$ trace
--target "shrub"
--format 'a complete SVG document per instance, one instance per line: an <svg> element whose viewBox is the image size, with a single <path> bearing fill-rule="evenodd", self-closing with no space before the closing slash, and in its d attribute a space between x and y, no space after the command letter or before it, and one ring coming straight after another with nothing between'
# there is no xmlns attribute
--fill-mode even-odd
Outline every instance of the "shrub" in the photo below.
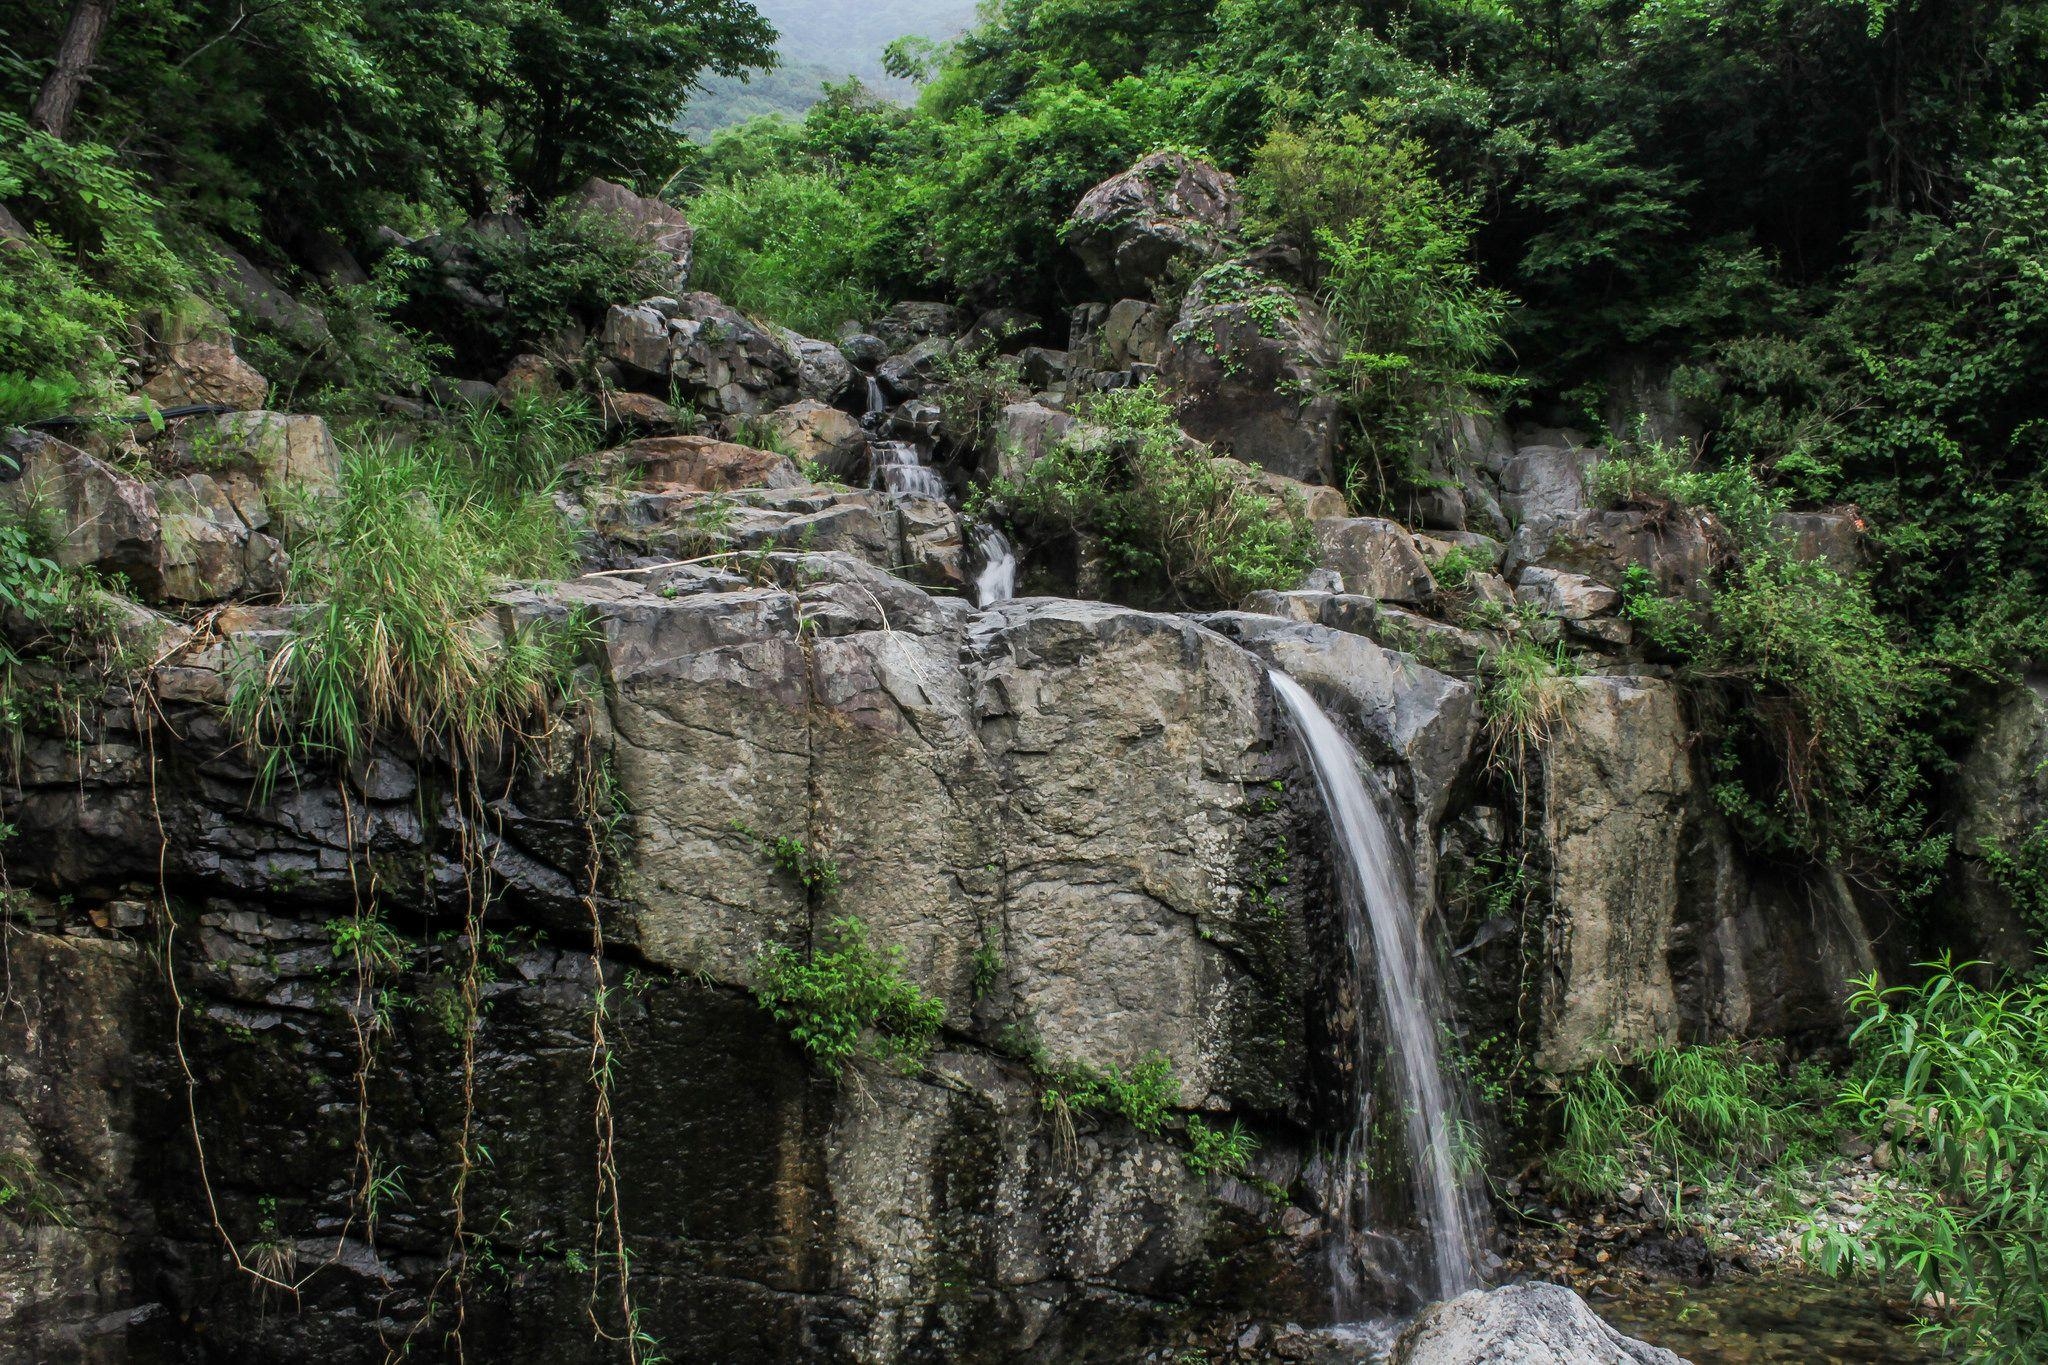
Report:
<svg viewBox="0 0 2048 1365"><path fill-rule="evenodd" d="M1270 227L1291 233L1303 248L1343 351L1329 379L1344 400L1352 448L1344 472L1347 491L1360 506L1421 471L1427 437L1444 415L1468 404L1472 393L1500 389L1504 382L1487 368L1501 348L1500 328L1509 308L1506 296L1481 284L1472 254L1473 210L1438 183L1429 154L1422 144L1356 115L1308 127L1279 126L1255 154L1246 187L1256 214Z"/></svg>
<svg viewBox="0 0 2048 1365"><path fill-rule="evenodd" d="M1241 1121L1233 1120L1228 1130L1212 1127L1198 1115L1187 1118L1186 1130L1191 1146L1185 1158L1190 1169L1200 1175L1237 1175L1245 1169L1259 1145L1257 1138L1244 1130Z"/></svg>
<svg viewBox="0 0 2048 1365"><path fill-rule="evenodd" d="M1153 1051L1145 1056L1127 1073L1112 1063L1100 1069L1080 1064L1056 1070L1041 1093L1042 1107L1054 1111L1093 1111L1124 1118L1140 1133L1158 1136L1179 1100L1180 1085L1165 1054Z"/></svg>
<svg viewBox="0 0 2048 1365"><path fill-rule="evenodd" d="M1525 761L1528 751L1541 745L1563 719L1569 694L1557 685L1557 680L1577 676L1580 670L1561 644L1545 646L1528 639L1515 639L1482 659L1481 707L1489 726L1492 755L1497 759L1507 750L1517 768Z"/></svg>
<svg viewBox="0 0 2048 1365"><path fill-rule="evenodd" d="M51 380L66 372L107 371L114 357L113 342L140 311L169 305L192 287L192 273L164 241L157 221L160 205L142 190L139 177L115 163L112 150L91 143L71 144L33 129L13 113L0 113L0 200L13 208L32 235L28 243L0 238L0 369Z"/></svg>
<svg viewBox="0 0 2048 1365"><path fill-rule="evenodd" d="M794 880L808 892L827 896L837 891L841 883L841 873L836 863L826 854L789 835L764 836L741 822L734 822L734 829L749 839L772 864Z"/></svg>
<svg viewBox="0 0 2048 1365"><path fill-rule="evenodd" d="M1085 426L1059 442L1014 484L998 481L985 490L980 506L1002 506L1027 533L1100 536L1114 576L1127 581L1160 580L1185 604L1190 597L1232 605L1252 590L1294 587L1314 561L1314 533L1299 502L1266 497L1180 432L1167 403L1148 385L1099 395L1077 407Z"/></svg>
<svg viewBox="0 0 2048 1365"><path fill-rule="evenodd" d="M410 441L370 436L345 451L339 493L289 508L296 533L288 597L309 606L290 639L271 658L241 660L229 708L239 731L260 753L267 783L297 756L352 760L378 735L398 735L414 746L465 757L517 730L564 689L578 649L573 631L529 627L501 636L482 617L503 578L557 576L572 562L571 534L553 504L548 470L558 465L560 430L518 410L432 430Z"/></svg>
<svg viewBox="0 0 2048 1365"><path fill-rule="evenodd" d="M778 944L760 958L755 996L777 1021L788 1025L791 1037L831 1075L840 1075L846 1062L863 1053L907 1063L920 1063L928 1054L946 1015L943 1003L903 976L901 948L878 950L870 945L866 924L855 916L840 916L827 925L823 946L805 955Z"/></svg>
<svg viewBox="0 0 2048 1365"><path fill-rule="evenodd" d="M695 229L694 286L717 294L737 309L807 335L830 336L841 322L869 317L881 311L881 301L867 267L881 223L871 207L825 172L770 170L707 187L690 200L687 213Z"/></svg>
<svg viewBox="0 0 2048 1365"><path fill-rule="evenodd" d="M2048 979L2037 977L2017 985L1986 987L1971 980L1984 964L1923 963L1929 974L1920 984L1885 988L1874 976L1859 983L1850 1004L1861 1019L1852 1038L1864 1069L1840 1097L1889 1155L1884 1190L1858 1233L1832 1229L1812 1235L1808 1250L1830 1274L1867 1270L1909 1277L1917 1302L1937 1294L1949 1310L1923 1327L1949 1351L1977 1360L2022 1362L2048 1357L2048 1266L2040 1254L2048 1228Z"/></svg>
<svg viewBox="0 0 2048 1365"><path fill-rule="evenodd" d="M1573 1196L1609 1197L1618 1191L1648 1156L1665 1161L1680 1182L1705 1182L1733 1177L1740 1167L1767 1167L1787 1159L1809 1158L1829 1123L1821 1098L1822 1073L1810 1066L1788 1067L1775 1052L1728 1042L1712 1046L1672 1046L1645 1051L1625 1067L1607 1059L1565 1081L1558 1100L1560 1138L1549 1159L1549 1172L1561 1188Z"/></svg>

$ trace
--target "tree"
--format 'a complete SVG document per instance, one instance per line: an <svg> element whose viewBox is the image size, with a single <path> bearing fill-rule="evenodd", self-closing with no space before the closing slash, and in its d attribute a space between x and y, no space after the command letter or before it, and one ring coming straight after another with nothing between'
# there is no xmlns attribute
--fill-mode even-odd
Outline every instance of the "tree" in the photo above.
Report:
<svg viewBox="0 0 2048 1365"><path fill-rule="evenodd" d="M58 138L65 136L89 71L96 60L117 0L75 0L51 70L42 85L30 116L31 125Z"/></svg>
<svg viewBox="0 0 2048 1365"><path fill-rule="evenodd" d="M627 178L669 173L680 159L683 139L674 126L702 74L737 75L774 66L774 28L745 0L521 0L508 32L509 52L505 83L490 102L503 121L503 157L523 195L534 202L552 199L593 173Z"/></svg>

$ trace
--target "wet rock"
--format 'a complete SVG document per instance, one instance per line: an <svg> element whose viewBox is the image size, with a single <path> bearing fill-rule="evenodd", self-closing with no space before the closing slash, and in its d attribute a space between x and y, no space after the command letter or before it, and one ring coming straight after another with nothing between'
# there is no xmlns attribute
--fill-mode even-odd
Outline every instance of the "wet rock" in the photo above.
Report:
<svg viewBox="0 0 2048 1365"><path fill-rule="evenodd" d="M1240 262L1206 272L1187 292L1158 374L1173 398L1182 428L1223 453L1306 483L1332 483L1337 413L1336 397L1320 390L1320 376L1337 358L1321 309Z"/></svg>
<svg viewBox="0 0 2048 1365"><path fill-rule="evenodd" d="M871 373L889 354L888 344L880 337L871 333L850 331L839 337L837 344L843 356L859 370Z"/></svg>
<svg viewBox="0 0 2048 1365"><path fill-rule="evenodd" d="M872 331L891 353L904 351L927 339L957 337L965 327L965 320L958 309L946 304L927 301L901 301L892 306L887 314L875 322Z"/></svg>
<svg viewBox="0 0 2048 1365"><path fill-rule="evenodd" d="M1231 247L1243 212L1235 179L1211 165L1173 151L1147 155L1128 170L1091 189L1075 208L1066 225L1066 239L1098 286L1120 296L1143 296L1164 280L1176 265L1194 265L1217 258Z"/></svg>
<svg viewBox="0 0 2048 1365"><path fill-rule="evenodd" d="M1476 1290L1430 1308L1399 1337L1389 1365L1470 1365L1481 1361L1503 1365L1686 1365L1675 1353L1628 1338L1601 1320L1576 1293L1560 1285L1529 1283L1489 1291Z"/></svg>

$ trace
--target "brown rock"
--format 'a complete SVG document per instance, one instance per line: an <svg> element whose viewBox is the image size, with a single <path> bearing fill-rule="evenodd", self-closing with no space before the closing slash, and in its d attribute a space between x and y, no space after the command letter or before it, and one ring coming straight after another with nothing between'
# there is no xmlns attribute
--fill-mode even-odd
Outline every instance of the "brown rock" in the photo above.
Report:
<svg viewBox="0 0 2048 1365"><path fill-rule="evenodd" d="M782 488L799 486L804 482L789 458L769 451L694 435L644 438L611 453L643 483L677 485L683 488L707 493L747 488Z"/></svg>

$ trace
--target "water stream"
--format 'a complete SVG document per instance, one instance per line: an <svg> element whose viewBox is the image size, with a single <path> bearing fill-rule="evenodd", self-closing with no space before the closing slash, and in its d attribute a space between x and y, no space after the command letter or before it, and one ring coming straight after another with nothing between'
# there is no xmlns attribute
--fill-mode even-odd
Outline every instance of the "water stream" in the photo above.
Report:
<svg viewBox="0 0 2048 1365"><path fill-rule="evenodd" d="M1002 531L990 523L982 522L976 527L975 544L983 565L975 579L977 604L985 608L1014 597L1018 564L1014 548Z"/></svg>
<svg viewBox="0 0 2048 1365"><path fill-rule="evenodd" d="M1460 1168L1459 1143L1468 1127L1459 1090L1444 1075L1437 1029L1446 1015L1434 954L1425 939L1384 798L1368 786L1359 754L1311 695L1296 681L1275 670L1270 679L1306 750L1336 837L1344 928L1353 969L1362 979L1368 957L1376 983L1388 1063L1410 1163L1409 1182L1427 1254L1419 1289L1430 1298L1449 1298L1479 1285L1480 1205L1470 1170ZM1360 1250L1377 1239L1368 1186L1373 1087L1359 1084L1351 1129L1341 1138L1333 1164L1329 1206L1350 1236L1332 1240L1336 1319L1354 1321L1367 1309ZM1353 1057L1372 1055L1365 1011L1355 1011Z"/></svg>

